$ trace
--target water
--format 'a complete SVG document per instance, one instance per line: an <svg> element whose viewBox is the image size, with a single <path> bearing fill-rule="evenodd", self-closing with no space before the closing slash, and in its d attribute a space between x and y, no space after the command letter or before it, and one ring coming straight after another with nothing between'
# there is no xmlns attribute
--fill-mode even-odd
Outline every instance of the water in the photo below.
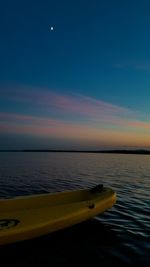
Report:
<svg viewBox="0 0 150 267"><path fill-rule="evenodd" d="M68 153L25 153L21 152L15 153L0 153L0 198L7 198L21 195L25 195L52 192L89 187L101 183L114 189L117 194L117 202L113 208L103 214L91 220L58 232L39 238L33 240L5 246L0 248L1 261L4 260L5 265L10 264L14 266L60 266L64 265L73 266L92 266L112 266L112 264L119 266L150 266L150 156L146 155L130 155L108 154Z"/></svg>

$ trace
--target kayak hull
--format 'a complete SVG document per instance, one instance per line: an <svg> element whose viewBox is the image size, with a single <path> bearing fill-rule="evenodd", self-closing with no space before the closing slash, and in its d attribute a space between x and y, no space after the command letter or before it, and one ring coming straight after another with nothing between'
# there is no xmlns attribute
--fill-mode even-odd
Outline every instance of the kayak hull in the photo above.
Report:
<svg viewBox="0 0 150 267"><path fill-rule="evenodd" d="M104 188L99 191L93 192L89 189L72 191L62 192L52 194L52 193L19 197L11 199L4 199L0 200L0 245L6 244L29 239L40 236L48 234L73 225L92 218L97 215L102 213L110 208L115 204L116 200L116 195L114 191L109 188Z"/></svg>

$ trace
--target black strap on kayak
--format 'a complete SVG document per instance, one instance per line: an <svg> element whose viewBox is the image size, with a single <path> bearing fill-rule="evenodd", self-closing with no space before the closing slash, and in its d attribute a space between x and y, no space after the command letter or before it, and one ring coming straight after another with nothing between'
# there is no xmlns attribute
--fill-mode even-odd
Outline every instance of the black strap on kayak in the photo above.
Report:
<svg viewBox="0 0 150 267"><path fill-rule="evenodd" d="M14 227L18 225L18 223L19 223L21 222L17 219L4 219L0 220L0 231L3 230L10 229L8 228Z"/></svg>
<svg viewBox="0 0 150 267"><path fill-rule="evenodd" d="M95 193L99 193L103 191L103 184L98 184L100 185L97 185L90 189L90 193L94 194Z"/></svg>

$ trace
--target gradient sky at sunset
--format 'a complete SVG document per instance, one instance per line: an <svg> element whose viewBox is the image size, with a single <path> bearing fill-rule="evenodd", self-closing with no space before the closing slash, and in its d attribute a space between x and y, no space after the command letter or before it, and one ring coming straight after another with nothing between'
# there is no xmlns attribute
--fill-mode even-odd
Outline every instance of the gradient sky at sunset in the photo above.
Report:
<svg viewBox="0 0 150 267"><path fill-rule="evenodd" d="M150 148L150 1L130 0L122 1L118 0L91 0L61 0L13 1L9 0L1 2L0 13L0 149L92 149L115 148Z"/></svg>

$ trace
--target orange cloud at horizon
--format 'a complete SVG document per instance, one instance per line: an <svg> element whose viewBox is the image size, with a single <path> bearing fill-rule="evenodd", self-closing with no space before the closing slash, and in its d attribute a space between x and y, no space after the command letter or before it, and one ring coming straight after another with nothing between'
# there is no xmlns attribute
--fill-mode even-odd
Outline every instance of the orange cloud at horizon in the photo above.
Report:
<svg viewBox="0 0 150 267"><path fill-rule="evenodd" d="M14 119L16 122L13 121L12 123L9 122L1 123L0 131L3 133L23 135L33 136L45 138L53 138L76 141L80 143L84 143L91 144L99 146L103 145L112 146L123 146L150 147L150 143L149 132L144 132L136 131L136 128L132 131L128 129L124 130L120 128L121 129L113 129L99 128L95 126L79 124L80 123L74 123L58 120L49 119L45 118L39 118L27 116L22 116L22 122L24 123L20 124L21 119L21 115L17 116L14 115ZM12 122L13 114L10 115L11 120ZM7 113L7 119L9 117Z"/></svg>
<svg viewBox="0 0 150 267"><path fill-rule="evenodd" d="M71 142L75 142L81 145L83 144L97 147L101 146L117 146L122 147L126 146L135 147L150 147L150 123L146 120L148 117L133 110L117 105L87 96L72 94L73 95L62 94L48 90L37 90L28 87L23 90L9 88L1 91L3 100L7 105L11 102L13 104L11 108L15 105L16 113L4 111L0 112L0 133L4 134L7 133L11 138L11 134L17 134L19 137L24 136L32 137L32 141L36 137L50 140L55 139L63 141L70 140ZM141 119L145 117L145 121ZM21 110L20 107L24 106Z"/></svg>

